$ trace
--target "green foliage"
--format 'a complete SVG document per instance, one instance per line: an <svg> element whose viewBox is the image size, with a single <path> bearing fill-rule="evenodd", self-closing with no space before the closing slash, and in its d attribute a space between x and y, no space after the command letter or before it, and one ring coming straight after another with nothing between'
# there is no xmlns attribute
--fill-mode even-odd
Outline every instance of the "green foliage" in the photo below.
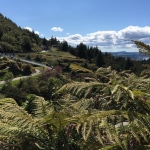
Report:
<svg viewBox="0 0 150 150"><path fill-rule="evenodd" d="M3 32L1 28L0 31L0 41L2 36L3 36Z"/></svg>
<svg viewBox="0 0 150 150"><path fill-rule="evenodd" d="M37 79L30 77L26 79L25 78L24 82L23 82L21 87L22 91L24 91L29 94L34 94L38 95L40 93L39 88L39 86L37 82Z"/></svg>
<svg viewBox="0 0 150 150"><path fill-rule="evenodd" d="M74 71L78 73L82 73L80 72L88 73L92 71L90 70L89 70L76 64L70 64L69 68L73 71Z"/></svg>
<svg viewBox="0 0 150 150"><path fill-rule="evenodd" d="M31 94L27 96L26 99L25 103L23 105L24 108L28 113L33 115L33 116L37 118L44 119L45 116L50 113L54 111L52 110L54 110L52 105L46 101L45 102L44 98L36 96L36 95Z"/></svg>
<svg viewBox="0 0 150 150"><path fill-rule="evenodd" d="M40 120L33 117L27 113L27 112L17 105L13 99L4 99L0 100L0 112L1 116L0 125L0 132L1 148L5 146L8 150L11 144L14 149L25 149L25 148L29 150L32 149L39 149L39 147L45 147L44 149L48 149L46 147L49 146L44 144L48 139L48 133L45 128L40 126L42 125L40 121ZM9 141L7 140L8 138L9 140ZM15 135L15 139L14 137Z"/></svg>
<svg viewBox="0 0 150 150"><path fill-rule="evenodd" d="M126 71L127 70L129 70L132 66L133 68L133 63L130 58L127 58L127 60L124 67Z"/></svg>
<svg viewBox="0 0 150 150"><path fill-rule="evenodd" d="M64 129L64 125L68 122L63 120L68 116L68 115L62 112L56 113L58 112L54 112L54 105L51 103L49 103L42 98L40 97L36 97L33 95L29 95L26 101L30 101L30 105L28 102L27 105L33 106L29 108L32 110L29 115L23 108L19 107L13 99L1 99L0 102L0 114L1 118L0 123L0 144L1 148L4 148L9 149L11 144L11 146L15 149L19 149L17 150L24 149L31 150L36 149L36 150L40 149L49 150L58 149L67 150L72 150L72 148L78 149L73 140L70 140L67 136Z"/></svg>
<svg viewBox="0 0 150 150"><path fill-rule="evenodd" d="M149 78L150 76L150 69L146 69L142 71L140 75L141 76L147 78Z"/></svg>
<svg viewBox="0 0 150 150"><path fill-rule="evenodd" d="M77 47L77 56L81 58L87 58L87 49L86 45L85 45L82 43L80 43Z"/></svg>
<svg viewBox="0 0 150 150"><path fill-rule="evenodd" d="M117 145L111 145L104 147L99 150L122 150L122 148L121 148Z"/></svg>
<svg viewBox="0 0 150 150"><path fill-rule="evenodd" d="M5 97L11 97L15 99L7 98L0 100L0 147L3 149L15 149L19 150L23 149L32 150L42 149L47 150L87 150L96 149L107 150L111 149L118 150L136 150L140 149L149 150L150 136L150 82L148 61L135 61L119 57L115 58L110 54L106 53L104 54L96 47L88 47L81 42L76 48L70 47L66 41L60 43L57 39L52 37L50 40L42 39L33 32L17 27L17 25L7 18L0 14L1 29L0 30L0 52L36 52L41 50L40 46L46 47L59 45L63 53L55 49L48 53L28 53L26 57L30 59L40 61L51 66L57 64L64 66L68 65L67 71L65 78L62 74L62 69L59 67L50 68L42 71L41 75L35 78L29 78L21 80L17 85L6 84L1 88L1 92L5 93ZM25 65L20 62L11 61L7 58L4 58L0 67L5 68L9 63L9 69L14 75L19 74L30 74L35 70L29 65ZM140 51L149 55L149 47L141 42L134 41ZM70 81L70 69L75 78L80 75L80 82ZM7 82L13 78L10 72L5 77ZM141 75L140 77L131 72L130 70L134 71L136 74ZM85 59L77 59L76 56ZM70 52L73 56L67 53L66 51ZM102 68L97 69L96 65ZM78 65L74 65L76 61ZM88 68L92 68L91 72ZM44 100L45 97L48 101Z"/></svg>
<svg viewBox="0 0 150 150"><path fill-rule="evenodd" d="M25 75L30 75L35 71L33 67L31 65L27 64L23 66L23 71Z"/></svg>
<svg viewBox="0 0 150 150"><path fill-rule="evenodd" d="M99 68L100 67L104 66L105 62L104 64L104 59L101 51L98 51L97 55L96 56L96 64Z"/></svg>
<svg viewBox="0 0 150 150"><path fill-rule="evenodd" d="M34 68L29 64L23 64L22 62L16 61L9 61L9 71L14 72L12 73L16 76L20 74L21 75L29 75L33 73L34 72Z"/></svg>
<svg viewBox="0 0 150 150"><path fill-rule="evenodd" d="M13 36L12 35L4 34L3 35L1 39L3 41L11 44L12 46L15 42L15 40Z"/></svg>
<svg viewBox="0 0 150 150"><path fill-rule="evenodd" d="M128 150L132 149L135 150L139 148L148 149L148 145L150 142L150 108L147 102L149 99L149 91L150 80L145 78L139 77L127 71L118 73L109 67L107 68L99 68L95 73L95 78L90 80L87 82L71 82L63 85L61 80L53 77L49 78L48 76L40 83L40 87L44 87L44 84L47 84L48 91L52 96L50 101L45 101L44 98L33 95L28 95L22 108L18 106L14 100L10 99L4 99L0 100L0 114L1 118L0 123L0 141L4 143L7 148L10 142L16 149L25 147L27 142L30 146L26 149L49 149L47 150L55 149L70 150L75 149L79 150L84 149L100 149ZM37 85L36 80L30 79L27 84L23 83L19 86L22 88L26 85L24 90L30 87L30 92L36 89L35 85Z"/></svg>
<svg viewBox="0 0 150 150"><path fill-rule="evenodd" d="M144 53L142 54L150 55L150 46L140 41L132 40L132 42L134 42L139 50L139 52Z"/></svg>
<svg viewBox="0 0 150 150"><path fill-rule="evenodd" d="M5 17L1 14L0 15L1 28L0 31L0 52L25 52L29 51L29 52L33 51L37 51L41 50L40 46L41 46L42 41L38 35L33 32L27 31L29 30L22 29L19 27L9 19Z"/></svg>
<svg viewBox="0 0 150 150"><path fill-rule="evenodd" d="M1 48L2 51L0 52L13 52L15 49L16 48L12 45L6 42L2 42L4 41L0 42Z"/></svg>
<svg viewBox="0 0 150 150"><path fill-rule="evenodd" d="M96 74L103 76L108 79L106 83L102 83L102 80L88 83L82 82L78 82L68 83L58 90L55 94L66 93L66 92L74 96L74 101L70 101L72 102L67 109L70 113L75 115L68 120L75 125L77 132L82 134L84 140L88 143L94 140L96 145L96 141L100 141L99 149L103 145L107 150L107 144L113 149L135 149L138 147L150 142L150 137L149 139L150 131L149 125L150 121L149 115L150 111L150 107L143 99L149 99L149 86L150 80L138 77L132 74L126 72L122 72L120 75L113 71L109 68L101 68L97 70ZM78 98L83 98L77 101L75 99ZM135 92L135 89L141 92ZM113 147L115 143L116 147Z"/></svg>
<svg viewBox="0 0 150 150"><path fill-rule="evenodd" d="M0 92L5 94L5 97L9 97L14 98L19 105L21 105L25 98L27 94L27 93L24 92L26 91L23 91L12 84L4 84L2 87Z"/></svg>
<svg viewBox="0 0 150 150"><path fill-rule="evenodd" d="M140 139L145 138L143 139L147 141L149 140L147 135L150 134L149 129L150 118L146 115L141 115L135 112L121 111L112 110L108 111L104 111L92 113L83 114L83 113L74 117L70 119L71 122L76 123L76 127L77 131L82 133L84 140L86 141L90 140L90 136L91 136L97 140L103 145L107 145L109 143L115 144L115 143L121 147L126 149L130 145L126 144L131 140L134 139L138 142L140 143ZM92 136L93 132L96 133L94 137ZM138 130L140 127L140 131Z"/></svg>
<svg viewBox="0 0 150 150"><path fill-rule="evenodd" d="M26 98L26 101L22 104L24 109L30 114L32 113L32 110L34 106L32 105L34 104L32 104L36 97L37 96L33 94L29 94Z"/></svg>
<svg viewBox="0 0 150 150"><path fill-rule="evenodd" d="M68 51L68 47L69 49L68 44L66 41L65 41L62 42L61 50L64 51Z"/></svg>
<svg viewBox="0 0 150 150"><path fill-rule="evenodd" d="M24 37L22 40L21 44L24 51L27 52L31 51L31 42L29 38L28 37Z"/></svg>
<svg viewBox="0 0 150 150"><path fill-rule="evenodd" d="M0 70L2 70L6 68L7 67L7 63L1 63L0 66Z"/></svg>
<svg viewBox="0 0 150 150"><path fill-rule="evenodd" d="M4 77L4 80L8 83L10 83L14 77L13 73L11 72L7 72Z"/></svg>

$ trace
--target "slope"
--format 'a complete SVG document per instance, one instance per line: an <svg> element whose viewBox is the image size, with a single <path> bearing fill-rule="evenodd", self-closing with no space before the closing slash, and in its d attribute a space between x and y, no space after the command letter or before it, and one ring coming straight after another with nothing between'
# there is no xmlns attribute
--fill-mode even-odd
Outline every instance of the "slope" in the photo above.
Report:
<svg viewBox="0 0 150 150"><path fill-rule="evenodd" d="M17 26L16 24L6 17L4 17L1 13L0 16L0 51L1 53L12 52L25 52L38 51L42 50L40 48L42 40L41 39L38 35L33 32L31 32L27 30Z"/></svg>

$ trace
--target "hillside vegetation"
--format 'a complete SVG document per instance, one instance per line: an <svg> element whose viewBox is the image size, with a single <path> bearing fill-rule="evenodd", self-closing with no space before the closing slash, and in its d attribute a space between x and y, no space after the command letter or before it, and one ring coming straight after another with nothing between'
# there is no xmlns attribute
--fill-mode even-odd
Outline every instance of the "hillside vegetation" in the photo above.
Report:
<svg viewBox="0 0 150 150"><path fill-rule="evenodd" d="M150 59L141 61L126 59L122 57L115 57L108 53L103 53L96 47L89 47L82 43L74 47L70 46L66 41L61 42L52 37L50 40L42 39L33 32L21 28L1 14L0 17L0 38L0 52L5 53L14 53L15 57L9 58L7 56L0 58L0 80L5 80L6 82L0 86L0 149L7 150L150 150ZM44 68L22 63L20 58L42 63L46 65ZM11 80L15 77L28 75L28 77L14 82ZM35 76L30 75L35 71L35 68L41 72ZM42 52L41 45L46 51ZM145 49L148 47L143 44ZM141 42L135 42L139 45Z"/></svg>
<svg viewBox="0 0 150 150"><path fill-rule="evenodd" d="M33 79L31 78L26 81L21 82L15 86L10 84L5 86L6 89L11 88L9 93L11 98L11 90L16 89L16 94L17 104L14 99L4 98L0 100L0 113L1 117L0 124L0 147L7 149L13 148L19 150L24 149L31 150L36 149L53 150L51 149L60 150L83 150L81 149L89 150L94 149L109 150L135 150L140 149L145 150L149 150L150 136L150 78L138 77L134 74L126 71L118 73L110 68L100 68L95 72L91 78L81 78L80 82L65 78L65 77L58 68L44 72L39 78ZM43 91L48 100L44 100L44 98L34 95L28 95L25 99L21 101L21 95L17 96L17 92L21 93L29 91L38 95ZM18 86L19 89L15 88Z"/></svg>
<svg viewBox="0 0 150 150"><path fill-rule="evenodd" d="M11 52L24 52L37 51L41 50L40 47L42 43L40 42L42 42L38 35L33 32L31 32L25 29L23 29L19 27L13 22L9 19L5 17L1 14L0 15L0 50L1 54L3 51L4 53Z"/></svg>

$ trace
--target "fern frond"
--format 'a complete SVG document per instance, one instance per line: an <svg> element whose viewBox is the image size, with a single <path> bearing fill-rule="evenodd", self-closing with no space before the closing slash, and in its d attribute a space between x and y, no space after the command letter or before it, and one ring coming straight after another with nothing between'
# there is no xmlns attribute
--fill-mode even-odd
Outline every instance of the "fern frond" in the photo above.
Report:
<svg viewBox="0 0 150 150"><path fill-rule="evenodd" d="M60 112L52 112L52 113L47 115L45 119L44 123L47 124L53 128L56 132L61 131L67 124L68 126L69 121L68 123L67 117L68 118L71 116L67 113L62 111Z"/></svg>
<svg viewBox="0 0 150 150"><path fill-rule="evenodd" d="M112 91L112 94L116 93L117 91L118 93L118 89L123 90L127 93L128 93L129 97L134 100L134 96L133 92L126 87L122 85L117 84Z"/></svg>
<svg viewBox="0 0 150 150"><path fill-rule="evenodd" d="M101 150L120 150L120 146L116 144L111 144L111 145L103 147L104 148L98 149Z"/></svg>
<svg viewBox="0 0 150 150"><path fill-rule="evenodd" d="M86 110L88 110L88 108L91 108L89 107L93 105L93 99L92 98L90 99L83 99L74 103L71 105L69 107L74 110L78 111L78 113L83 112Z"/></svg>
<svg viewBox="0 0 150 150"><path fill-rule="evenodd" d="M110 143L115 143L121 146L121 147L125 147L128 146L124 144L126 144L128 140L133 138L140 143L140 137L142 137L147 141L148 141L148 137L144 135L148 135L149 135L150 131L150 126L149 128L150 122L150 117L146 115L142 115L135 112L130 112L115 110L112 110L108 111L103 111L91 114L83 114L75 116L69 119L70 122L75 123L76 123L78 131L81 129L83 137L86 141L91 135L92 137L93 132L97 134L98 135L92 138L97 138L103 146L105 142L106 144L105 138ZM128 121L126 125L124 125L124 120ZM123 140L127 140L126 142Z"/></svg>
<svg viewBox="0 0 150 150"><path fill-rule="evenodd" d="M40 136L46 137L47 134L44 128L41 128L41 121L37 119L35 119L22 108L15 104L10 104L8 101L8 104L5 102L2 104L2 101L6 101L4 100L6 99L2 99L1 101L0 99L1 104L0 109L0 120L1 126L0 135L6 135L10 136L13 135L20 136L24 134L25 135L31 134L34 137L41 135ZM5 126L2 125L6 124L5 125Z"/></svg>
<svg viewBox="0 0 150 150"><path fill-rule="evenodd" d="M91 91L97 88L101 88L101 89L105 86L107 85L102 83L96 82L92 82L88 83L82 82L72 82L74 83L69 83L65 85L56 92L55 94L63 93L64 92L68 92L79 97L87 97L93 92Z"/></svg>
<svg viewBox="0 0 150 150"><path fill-rule="evenodd" d="M43 97L36 96L34 100L32 101L32 105L33 109L32 107L32 113L34 117L39 118L43 118L50 113L54 111L53 105L51 104L47 101L45 101Z"/></svg>
<svg viewBox="0 0 150 150"><path fill-rule="evenodd" d="M3 98L5 99L0 99L0 107L5 104L10 104L17 105L16 101L13 100L15 99L9 98Z"/></svg>

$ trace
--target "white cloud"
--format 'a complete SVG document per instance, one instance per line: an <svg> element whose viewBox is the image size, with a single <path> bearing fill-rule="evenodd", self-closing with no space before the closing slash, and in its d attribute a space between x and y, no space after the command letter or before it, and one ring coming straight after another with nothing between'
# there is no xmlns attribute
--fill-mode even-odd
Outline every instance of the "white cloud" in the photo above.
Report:
<svg viewBox="0 0 150 150"><path fill-rule="evenodd" d="M70 35L70 33L65 33L68 35Z"/></svg>
<svg viewBox="0 0 150 150"><path fill-rule="evenodd" d="M34 31L34 33L42 37L44 37L44 35L42 33L41 35L39 31L35 31L34 30L30 27L24 27L24 29L29 30L31 32L33 32Z"/></svg>
<svg viewBox="0 0 150 150"><path fill-rule="evenodd" d="M101 50L105 49L134 49L136 48L135 44L130 41L133 40L137 40L145 42L146 44L150 44L150 26L141 27L137 26L130 26L118 31L99 31L92 33L90 33L84 36L79 34L69 35L65 37L56 37L61 41L65 40L66 41L71 45L76 45L82 42L87 45L91 46L95 46L97 45Z"/></svg>
<svg viewBox="0 0 150 150"><path fill-rule="evenodd" d="M30 27L26 27L23 29L29 30L31 32L34 30Z"/></svg>
<svg viewBox="0 0 150 150"><path fill-rule="evenodd" d="M52 27L51 30L57 32L62 32L64 30L60 27Z"/></svg>
<svg viewBox="0 0 150 150"><path fill-rule="evenodd" d="M42 37L44 37L44 34L39 35Z"/></svg>
<svg viewBox="0 0 150 150"><path fill-rule="evenodd" d="M39 31L35 31L35 34L39 35L40 34Z"/></svg>

